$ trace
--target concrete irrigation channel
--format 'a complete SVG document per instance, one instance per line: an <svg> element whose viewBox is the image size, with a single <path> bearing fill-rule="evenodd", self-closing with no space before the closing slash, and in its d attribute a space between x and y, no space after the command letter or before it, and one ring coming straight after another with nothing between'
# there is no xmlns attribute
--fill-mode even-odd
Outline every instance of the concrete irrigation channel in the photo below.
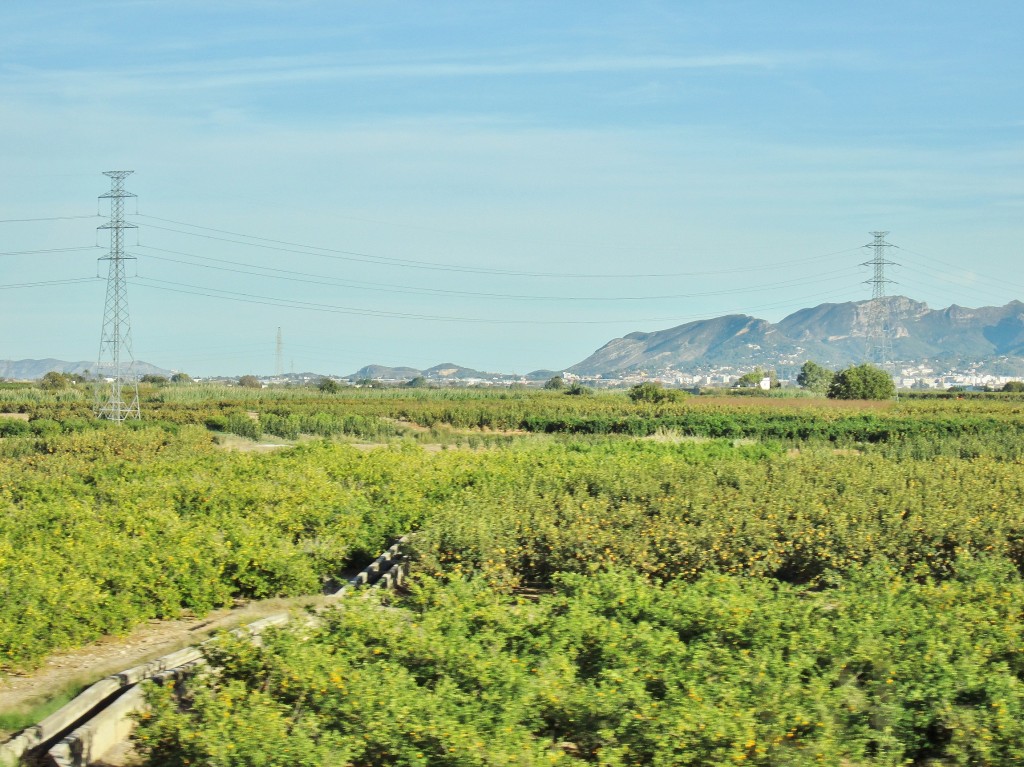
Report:
<svg viewBox="0 0 1024 767"><path fill-rule="evenodd" d="M44 767L86 767L102 760L128 740L134 727L133 715L145 707L143 688L140 683L146 680L158 681L181 678L205 663L201 645L186 648L104 678L89 687L63 707L36 724L27 728L0 745L0 767L20 765L40 765ZM402 584L405 575L407 558L401 548L410 538L404 535L372 563L327 598L333 601L360 587L393 588ZM290 612L280 612L233 630L234 635L252 637L255 641L268 628L285 625L293 619Z"/></svg>

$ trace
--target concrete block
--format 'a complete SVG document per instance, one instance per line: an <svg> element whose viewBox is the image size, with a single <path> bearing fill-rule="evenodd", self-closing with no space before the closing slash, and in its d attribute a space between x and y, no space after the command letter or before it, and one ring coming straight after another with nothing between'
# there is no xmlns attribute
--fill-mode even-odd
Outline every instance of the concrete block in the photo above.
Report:
<svg viewBox="0 0 1024 767"><path fill-rule="evenodd" d="M73 767L84 767L99 760L115 746L128 739L135 726L135 722L131 715L145 707L144 695L142 686L135 686L126 692L106 708L65 738L52 751L56 751L53 761L66 760L70 756L70 762Z"/></svg>

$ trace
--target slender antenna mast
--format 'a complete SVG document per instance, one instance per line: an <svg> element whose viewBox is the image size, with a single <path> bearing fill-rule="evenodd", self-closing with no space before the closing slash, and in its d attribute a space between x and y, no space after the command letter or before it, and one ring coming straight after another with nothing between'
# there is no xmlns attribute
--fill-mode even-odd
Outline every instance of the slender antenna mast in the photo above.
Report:
<svg viewBox="0 0 1024 767"><path fill-rule="evenodd" d="M870 233L874 238L874 242L864 246L874 249L874 257L861 265L873 267L873 277L864 283L872 286L872 298L868 308L866 340L868 360L885 369L893 361L890 308L886 296L886 285L894 282L885 278L885 265L897 265L886 258L885 248L894 246L884 240L888 231L875 231Z"/></svg>
<svg viewBox="0 0 1024 767"><path fill-rule="evenodd" d="M280 377L283 373L283 341L281 328L278 326L276 340L276 353L275 376Z"/></svg>
<svg viewBox="0 0 1024 767"><path fill-rule="evenodd" d="M108 279L99 353L96 372L100 382L97 388L96 417L120 422L130 418L140 419L138 384L135 374L131 342L131 328L127 301L125 261L134 258L124 252L124 230L137 227L124 221L124 198L136 196L124 190L124 179L134 171L108 171L103 173L111 179L111 190L99 199L110 199L111 209L109 222L97 228L110 230L110 253L98 260L108 262ZM110 383L109 387L103 385L104 379Z"/></svg>

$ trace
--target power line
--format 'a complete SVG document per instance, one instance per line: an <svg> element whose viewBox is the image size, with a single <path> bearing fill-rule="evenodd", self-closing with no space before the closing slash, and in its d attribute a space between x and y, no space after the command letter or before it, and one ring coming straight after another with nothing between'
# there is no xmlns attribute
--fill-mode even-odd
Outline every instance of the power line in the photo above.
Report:
<svg viewBox="0 0 1024 767"><path fill-rule="evenodd" d="M395 312L315 303L212 288L144 277L136 277L131 281L140 286L172 292L247 303L285 308L303 309L333 313L390 318L486 324L527 325L539 324L550 325L599 325L656 322L675 322L681 319L700 319L706 315L693 315L687 318L671 317L626 318L594 320L527 320L450 316ZM747 307L734 310L729 313L791 305L798 301L805 301L843 294L837 293L793 299L778 303Z"/></svg>
<svg viewBox="0 0 1024 767"><path fill-rule="evenodd" d="M82 283L85 282L92 282L96 281L97 277L85 277L83 278L73 278L58 280L43 281L15 284L0 285L0 289L12 289L29 288L45 286Z"/></svg>
<svg viewBox="0 0 1024 767"><path fill-rule="evenodd" d="M57 248L17 251L0 252L0 256L9 256L30 255L45 254L91 250L96 250L97 246L85 246Z"/></svg>
<svg viewBox="0 0 1024 767"><path fill-rule="evenodd" d="M634 277L711 276L777 269L781 266L801 264L856 251L865 246L851 248L824 254L785 261L774 261L763 266L743 267L695 272L684 272L661 274L599 274L517 272L505 270L489 270L473 267L457 267L487 272L492 271L499 274L522 276L567 277L623 278ZM428 265L429 262L400 259L350 251L336 250L291 242L202 226L197 224L141 214L135 214L141 217L224 234L314 250L362 256L379 260ZM927 258L952 268L962 268L962 264L958 265L943 261L935 257L918 253L904 246L890 245L906 252ZM161 227L162 230L193 236L202 236L191 232ZM223 240L245 245L250 243L239 242L232 240ZM990 278L995 280L1002 283L1001 278ZM159 228L152 225L146 225L152 228Z"/></svg>
<svg viewBox="0 0 1024 767"><path fill-rule="evenodd" d="M373 255L368 253L328 248L251 235L142 214L136 214L140 217L258 241L247 242L150 224L143 224L148 228L218 241L298 254L381 265L443 271L449 271L506 276L552 278L583 278L606 279L653 278L711 276L777 269L781 266L801 264L856 251L860 247L845 249L837 252L752 267L739 267L727 269L689 272L653 273L609 273L533 272L476 267ZM274 243L267 246L259 243Z"/></svg>
<svg viewBox="0 0 1024 767"><path fill-rule="evenodd" d="M905 263L901 263L901 268L905 271L942 283L949 284L960 284L958 278L950 275L946 270L934 268L922 264L914 265ZM996 281L979 275L978 277L987 283Z"/></svg>
<svg viewBox="0 0 1024 767"><path fill-rule="evenodd" d="M334 287L344 287L382 292L427 295L459 296L506 300L549 301L565 302L572 301L592 302L669 300L755 292L760 292L768 288L795 287L834 281L839 278L818 279L836 275L849 275L854 267L846 267L816 275L814 280L803 278L772 283L763 283L755 287L733 288L691 293L632 296L545 296L487 292L418 287L335 278L331 276L273 267L256 266L236 261L202 256L195 254L143 245L139 248L180 255L199 260L249 268L243 269L205 264L197 264L187 261L148 254L147 258L173 263L246 275ZM250 271L257 268L273 274Z"/></svg>
<svg viewBox="0 0 1024 767"><path fill-rule="evenodd" d="M897 248L903 251L942 265L948 268L957 270L964 269L964 264L956 264L948 262L931 255L922 254L904 247L895 245L891 247ZM992 277L976 272L973 268L969 270L971 274L975 276L997 284L1001 286L1009 286L1021 289L1024 289L1024 285L1007 281L1004 277ZM921 265L927 268L927 263Z"/></svg>
<svg viewBox="0 0 1024 767"><path fill-rule="evenodd" d="M7 223L41 222L67 220L71 220L91 218L97 218L99 214L91 215L64 216L50 217L25 218L17 219L0 219L0 224Z"/></svg>
<svg viewBox="0 0 1024 767"><path fill-rule="evenodd" d="M980 282L976 284L966 283L939 270L928 270L902 263L902 269L917 276L917 284L926 284L934 290L949 291L955 289L957 293L966 293L976 296L979 300L988 301L996 301L1004 303L1008 300L1006 293L995 292L997 287L1004 288L1008 286L1012 288L1013 284L998 285L988 284L995 281L978 275Z"/></svg>

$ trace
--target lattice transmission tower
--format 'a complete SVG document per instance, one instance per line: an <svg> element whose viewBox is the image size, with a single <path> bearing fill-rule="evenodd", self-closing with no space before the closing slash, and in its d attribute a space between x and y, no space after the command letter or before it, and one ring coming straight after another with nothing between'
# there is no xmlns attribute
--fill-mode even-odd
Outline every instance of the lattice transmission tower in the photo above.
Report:
<svg viewBox="0 0 1024 767"><path fill-rule="evenodd" d="M893 361L891 316L886 294L886 285L894 282L885 277L885 266L896 264L886 258L886 248L895 247L885 240L888 231L870 231L875 240L864 247L873 248L874 254L872 259L861 265L873 267L873 277L864 282L872 286L872 298L868 308L866 341L868 361L873 363L884 369Z"/></svg>
<svg viewBox="0 0 1024 767"><path fill-rule="evenodd" d="M97 228L110 230L110 252L99 260L108 262L108 276L99 354L96 369L98 379L96 407L96 416L119 422L140 417L138 383L135 375L131 341L131 329L127 299L125 262L135 258L124 251L124 230L138 227L124 221L124 199L136 196L124 190L124 179L134 171L108 171L103 174L111 178L111 190L99 197L110 200L110 220Z"/></svg>
<svg viewBox="0 0 1024 767"><path fill-rule="evenodd" d="M278 326L276 339L275 360L275 376L280 377L283 373L283 340L281 328Z"/></svg>

